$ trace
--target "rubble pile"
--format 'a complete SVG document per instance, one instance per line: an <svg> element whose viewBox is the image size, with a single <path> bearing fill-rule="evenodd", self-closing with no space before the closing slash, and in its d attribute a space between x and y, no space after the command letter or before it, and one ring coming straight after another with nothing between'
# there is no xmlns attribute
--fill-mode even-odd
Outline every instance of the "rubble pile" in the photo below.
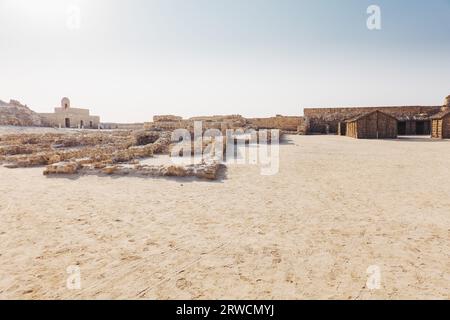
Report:
<svg viewBox="0 0 450 320"><path fill-rule="evenodd" d="M0 163L9 168L45 166L44 175L73 174L106 174L123 175L132 174L144 176L173 176L186 177L191 176L203 179L216 179L220 164L212 161L191 165L146 165L140 164L139 160L151 157L155 154L169 154L171 142L171 132L153 131L145 130L131 131L83 132L76 131L67 133L15 134L0 136Z"/></svg>
<svg viewBox="0 0 450 320"><path fill-rule="evenodd" d="M97 175L101 174L112 175L127 175L140 176L163 177L196 177L202 179L213 180L217 179L219 170L223 166L218 162L202 162L201 164L191 165L142 165L138 163L133 165L129 164L124 164L108 165L103 167L96 164L81 164L74 161L70 162L59 163L47 166L44 172L44 175L66 174L72 174L79 173L87 175Z"/></svg>

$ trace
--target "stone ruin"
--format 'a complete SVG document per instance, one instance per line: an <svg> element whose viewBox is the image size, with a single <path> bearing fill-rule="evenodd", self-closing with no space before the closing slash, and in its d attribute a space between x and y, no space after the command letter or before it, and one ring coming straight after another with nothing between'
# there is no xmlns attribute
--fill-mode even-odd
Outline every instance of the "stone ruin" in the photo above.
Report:
<svg viewBox="0 0 450 320"><path fill-rule="evenodd" d="M4 102L0 100L0 125L19 126L41 126L42 124L40 116L25 105L22 104L18 101L12 100L8 103Z"/></svg>
<svg viewBox="0 0 450 320"><path fill-rule="evenodd" d="M180 148L179 142L172 142L172 131L134 130L122 131L114 130L112 131L76 131L60 133L31 133L11 134L0 136L0 162L4 167L12 169L19 168L44 167L43 174L47 176L79 174L92 175L127 175L161 177L167 176L188 177L196 177L200 179L214 180L218 178L220 170L223 166L220 160L224 158L216 157L216 143L220 142L223 149L223 157L226 153L227 137L222 137L223 141L215 139L202 139L203 156L197 163L176 165L171 163L159 165L148 165L144 161L158 154L169 155L176 144ZM242 137L232 136L233 143L237 144L239 139L244 143L250 143L250 138L246 136ZM182 146L190 148L193 157L196 142L192 136L190 144ZM270 130L267 134L267 143L271 143ZM214 153L214 157L206 153Z"/></svg>
<svg viewBox="0 0 450 320"><path fill-rule="evenodd" d="M187 145L178 141L172 141L173 124L185 121L174 117L165 116L157 118L155 124L146 129L136 130L122 130L100 131L79 130L50 133L11 134L0 136L0 163L8 168L45 167L43 173L47 176L68 174L131 175L159 177L163 176L196 177L202 179L214 180L218 178L220 170L223 166L222 161L226 156L226 148L229 142L235 144L241 143L245 144L261 142L258 135L244 134L244 129L252 128L241 116L226 116L207 121L203 133L209 128L223 127L241 129L230 135L224 135L223 139L217 140L213 138L202 139L202 156L200 160L196 158L195 147L198 143L193 132ZM146 160L158 154L164 155L175 154L181 155L185 149L190 150L191 160L196 159L193 164L176 164L149 165ZM271 130L264 135L264 143L272 143ZM188 129L192 122L185 122ZM240 127L243 123L247 127ZM220 150L219 140L222 146ZM257 133L255 129L251 132ZM174 146L178 148L175 152ZM218 151L223 153L218 155Z"/></svg>
<svg viewBox="0 0 450 320"><path fill-rule="evenodd" d="M234 144L241 143L249 144L255 140L242 133L250 129L254 132L263 129L280 129L281 133L295 131L301 121L300 117L285 117L279 116L272 118L247 119L239 115L203 117L196 117L185 120L183 118L171 115L154 116L154 122L145 124L144 129L128 129L105 131L81 131L77 130L58 133L52 133L12 134L0 136L0 163L8 168L45 167L43 172L46 176L66 174L103 174L153 176L168 176L193 177L212 180L217 179L222 164L219 159L223 159L226 153L227 139L232 138ZM176 129L187 129L191 134L190 144L181 147L191 149L191 155L195 158L195 144L194 125L196 121L202 121L202 134L209 129L219 129L223 134L223 154L218 158L215 153L221 148L216 145L215 139L202 139L202 150L214 153L215 158L204 154L200 162L195 164L175 165L171 164L155 165L146 164L146 159L158 154L169 155L176 144L180 148L179 141L172 143L172 132ZM239 130L239 134L227 136L227 129ZM267 143L271 143L270 130L267 134ZM19 108L25 107L14 101L13 105ZM22 125L34 125L33 121ZM70 108L68 101L66 108Z"/></svg>
<svg viewBox="0 0 450 320"><path fill-rule="evenodd" d="M246 130L251 129L257 130L266 129L278 129L284 133L303 134L305 133L305 123L303 117L291 116L293 117L279 115L268 118L245 118L240 115L231 115L225 116L221 115L198 117L194 117L187 119L172 115L162 115L153 117L153 122L145 123L144 128L151 130L165 130L186 129L193 132L194 128L194 123L201 120L203 129L219 129L224 135L227 129L242 129Z"/></svg>
<svg viewBox="0 0 450 320"><path fill-rule="evenodd" d="M412 135L419 134L417 128L417 123L421 123L429 129L430 117L440 112L441 106L389 106L387 107L355 107L333 108L305 108L304 111L306 134L334 134L338 133L340 124L345 123L346 121L374 111L380 111L394 117L400 122L404 122L406 127L405 134Z"/></svg>
<svg viewBox="0 0 450 320"><path fill-rule="evenodd" d="M194 177L211 180L217 179L221 164L213 160L209 161L205 160L198 164L188 165L174 165L170 164L158 165L150 165L142 164L140 160L152 157L156 154L168 154L171 142L171 132L144 131L81 132L33 134L13 134L0 136L0 161L6 168L19 168L44 166L44 175L79 174L132 175L159 177L163 176Z"/></svg>

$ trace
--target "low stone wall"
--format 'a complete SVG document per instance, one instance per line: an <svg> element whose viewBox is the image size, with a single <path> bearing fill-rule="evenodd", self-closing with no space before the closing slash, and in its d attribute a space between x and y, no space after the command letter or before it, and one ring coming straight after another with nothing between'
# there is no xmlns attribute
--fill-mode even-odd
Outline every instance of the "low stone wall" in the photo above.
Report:
<svg viewBox="0 0 450 320"><path fill-rule="evenodd" d="M82 165L76 162L62 162L50 165L47 166L43 173L46 176L54 175L71 174L100 175L104 174L109 175L129 176L129 175L149 177L195 177L200 179L215 180L218 178L219 170L225 166L216 161L211 161L209 162L203 162L199 164L183 165L143 165L139 164L129 165L123 165L119 164L107 166L103 168L99 168L93 165Z"/></svg>
<svg viewBox="0 0 450 320"><path fill-rule="evenodd" d="M290 131L295 132L302 131L298 129L304 128L304 118L296 116L275 116L277 117L265 118L253 118L247 119L248 124L249 124L257 129L279 129L285 131Z"/></svg>
<svg viewBox="0 0 450 320"><path fill-rule="evenodd" d="M149 123L145 123L144 126L146 129L169 130L182 129L193 130L195 121L201 121L204 130L211 129L217 129L223 132L227 129L249 128L253 128L257 130L262 129L278 129L283 131L298 132L305 132L306 128L304 118L297 116L279 116L268 118L245 118L239 115L230 115L228 116L216 116L194 117L187 120L179 120L179 117L173 116L156 116L153 118L159 120ZM172 122L168 120L173 119Z"/></svg>
<svg viewBox="0 0 450 320"><path fill-rule="evenodd" d="M162 122L175 121L179 121L183 120L182 117L171 115L158 115L153 117L153 122Z"/></svg>
<svg viewBox="0 0 450 320"><path fill-rule="evenodd" d="M100 126L103 129L112 129L131 130L139 130L144 128L144 123L101 123Z"/></svg>

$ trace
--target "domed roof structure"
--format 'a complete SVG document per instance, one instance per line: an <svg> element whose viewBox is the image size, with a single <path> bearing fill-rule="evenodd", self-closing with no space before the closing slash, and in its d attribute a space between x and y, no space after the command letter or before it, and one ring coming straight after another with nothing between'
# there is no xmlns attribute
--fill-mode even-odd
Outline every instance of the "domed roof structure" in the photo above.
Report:
<svg viewBox="0 0 450 320"><path fill-rule="evenodd" d="M61 107L65 109L71 108L70 107L70 99L66 97L63 97L61 101Z"/></svg>

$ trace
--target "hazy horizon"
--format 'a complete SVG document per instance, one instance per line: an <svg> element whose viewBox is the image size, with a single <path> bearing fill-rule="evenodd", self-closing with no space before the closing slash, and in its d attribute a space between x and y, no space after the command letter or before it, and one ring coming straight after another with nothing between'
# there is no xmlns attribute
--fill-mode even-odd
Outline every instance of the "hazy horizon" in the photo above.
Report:
<svg viewBox="0 0 450 320"><path fill-rule="evenodd" d="M11 99L19 100L37 112L52 112L63 96L70 97L73 107L88 108L104 122L144 122L159 114L172 114L188 117L197 115L238 114L248 117L265 117L277 115L301 115L304 107L442 105L445 96L450 95L450 0L436 0L427 2L399 0L394 2L357 0L342 1L248 0L236 1L214 0L129 0L0 0L0 99L7 102ZM369 30L366 25L368 5L378 5L381 9L381 30Z"/></svg>

